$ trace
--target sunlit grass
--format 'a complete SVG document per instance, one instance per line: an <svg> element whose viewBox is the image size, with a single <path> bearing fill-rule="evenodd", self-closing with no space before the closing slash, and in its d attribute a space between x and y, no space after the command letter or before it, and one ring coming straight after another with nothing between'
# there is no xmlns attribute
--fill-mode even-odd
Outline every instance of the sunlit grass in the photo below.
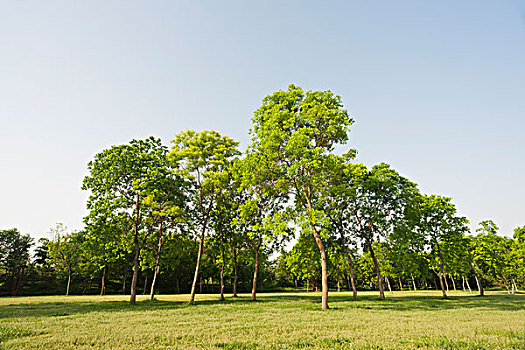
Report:
<svg viewBox="0 0 525 350"><path fill-rule="evenodd" d="M370 349L374 348L395 349L429 348L434 349L525 349L525 295L510 295L490 291L485 298L461 292L450 292L450 300L442 300L438 291L388 293L387 300L381 301L375 292L360 292L358 301L351 301L351 292L330 292L330 311L320 311L320 293L258 293L259 302L251 302L248 294L221 302L217 295L197 295L196 305L187 305L188 295L159 295L156 301L148 301L147 297L139 296L137 304L130 307L127 296L61 296L0 298L0 348L9 349L302 349Z"/></svg>

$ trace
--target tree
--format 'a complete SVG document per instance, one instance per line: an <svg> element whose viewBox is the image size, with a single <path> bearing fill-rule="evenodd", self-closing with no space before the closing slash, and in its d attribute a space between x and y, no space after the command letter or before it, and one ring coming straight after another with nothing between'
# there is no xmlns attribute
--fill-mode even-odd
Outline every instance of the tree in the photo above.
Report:
<svg viewBox="0 0 525 350"><path fill-rule="evenodd" d="M483 220L478 225L480 226L475 230L478 234L475 238L475 259L484 266L484 270L493 275L501 277L501 279L509 294L510 294L510 288L507 280L506 273L507 260L509 256L509 244L508 239L497 234L499 227L491 220Z"/></svg>
<svg viewBox="0 0 525 350"><path fill-rule="evenodd" d="M385 239L393 232L396 225L402 222L406 211L417 192L416 186L405 178L401 176L387 164L382 163L367 170L363 164L348 164L345 169L346 189L342 194L346 199L342 206L345 217L341 223L347 227L346 232L353 235L361 240L369 253L375 269L380 298L384 300L383 280L380 265L376 256L373 243L380 238Z"/></svg>
<svg viewBox="0 0 525 350"><path fill-rule="evenodd" d="M93 215L108 216L124 225L126 235L122 237L114 237L132 241L134 253L130 303L135 305L137 283L140 260L140 253L152 231L145 229L144 224L149 210L145 202L149 194L148 190L152 184L156 183L161 179L171 176L166 159L167 148L162 145L160 140L152 137L144 140L133 140L126 144L112 147L96 155L94 160L88 163L89 175L84 178L82 189L91 191L87 206Z"/></svg>
<svg viewBox="0 0 525 350"><path fill-rule="evenodd" d="M7 281L12 280L11 296L17 296L19 292L21 285L24 272L29 263L29 250L33 244L33 239L28 234L23 235L16 229L0 230L0 269L5 271L7 276Z"/></svg>
<svg viewBox="0 0 525 350"><path fill-rule="evenodd" d="M256 154L268 164L257 172L264 182L272 184L281 197L293 196L298 219L307 226L309 231L314 237L321 255L322 275L322 309L328 309L328 287L327 258L323 242L326 233L321 228L326 218L319 203L321 191L328 187L335 170L340 167L341 159L331 153L335 145L345 143L348 138L348 130L353 121L343 107L340 97L335 95L330 91L305 91L292 84L287 91L278 91L264 98L261 107L255 111L253 120L252 141L247 154ZM351 150L346 156L351 157L355 154Z"/></svg>
<svg viewBox="0 0 525 350"><path fill-rule="evenodd" d="M199 239L199 247L189 303L193 303L197 284L205 237L210 224L212 212L216 205L217 197L222 192L221 180L226 174L226 170L235 156L239 155L237 148L238 142L215 131L205 131L198 133L190 129L179 134L171 141L173 145L168 157L171 162L180 169L179 174L192 182L194 189L192 209L200 226Z"/></svg>
<svg viewBox="0 0 525 350"><path fill-rule="evenodd" d="M419 216L418 229L424 236L428 245L430 245L436 254L436 259L439 266L439 279L442 292L443 298L447 298L444 281L445 275L445 258L442 251L442 244L448 240L453 240L455 235L463 235L467 230L468 219L456 216L456 208L451 202L451 198L434 195L421 195L419 205Z"/></svg>
<svg viewBox="0 0 525 350"><path fill-rule="evenodd" d="M52 238L48 242L48 262L55 270L58 275L67 275L67 280L66 291L65 295L68 296L70 292L71 281L74 271L78 268L81 255L81 233L67 233L67 227L61 223L57 223L55 227L50 230Z"/></svg>

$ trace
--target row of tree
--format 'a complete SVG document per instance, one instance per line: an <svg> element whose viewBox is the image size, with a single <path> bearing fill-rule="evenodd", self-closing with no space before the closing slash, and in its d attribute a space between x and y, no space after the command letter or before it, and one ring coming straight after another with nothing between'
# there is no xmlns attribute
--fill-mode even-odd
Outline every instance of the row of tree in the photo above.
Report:
<svg viewBox="0 0 525 350"><path fill-rule="evenodd" d="M327 309L329 284L340 283L345 277L356 298L359 283L372 283L384 299L384 282L391 289L390 280L396 278L400 288L409 275L414 289L433 280L433 271L445 298L447 287L447 275L454 285L459 275L466 283L474 277L482 294L482 282L501 280L509 291L524 281L524 228L517 229L513 240L498 236L496 226L490 221L482 222L478 237L468 237L467 218L458 216L450 198L421 194L416 185L384 163L369 168L352 162L357 151L350 150L341 155L334 153L335 146L346 143L353 120L344 109L340 98L329 91L305 91L291 84L287 91L278 91L266 97L252 119L251 143L242 155L237 142L215 131L196 132L189 130L176 135L169 150L157 139L133 140L126 144L112 147L98 154L88 165L89 175L84 179L83 188L91 193L87 205L89 211L83 231L67 235L59 225L53 232L53 238L42 245L44 261L67 276L67 294L72 275L100 275L100 287L103 294L110 273L122 276L124 286L131 265L130 303L135 303L140 274L151 277L150 294L153 299L160 274L172 276L178 290L187 281L190 285L190 304L201 287L203 274L212 283L216 281L223 300L228 276L232 291L236 295L239 272L249 266L252 271L252 299L256 299L257 282L269 255L282 247L283 243L300 235L291 252L283 252L269 275L284 284L291 280L322 288L322 309ZM209 266L217 268L210 274Z"/></svg>

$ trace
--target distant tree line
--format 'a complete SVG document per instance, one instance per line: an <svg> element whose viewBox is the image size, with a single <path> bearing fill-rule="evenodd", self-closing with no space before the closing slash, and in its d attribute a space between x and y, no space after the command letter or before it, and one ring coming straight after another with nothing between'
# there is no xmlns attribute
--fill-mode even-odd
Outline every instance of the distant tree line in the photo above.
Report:
<svg viewBox="0 0 525 350"><path fill-rule="evenodd" d="M288 89L266 96L252 118L251 143L242 154L236 141L215 131L184 131L175 136L169 149L154 137L111 147L97 154L89 164L82 188L90 192L84 229L71 233L61 223L51 229L50 239L40 239L36 245L30 235L23 235L16 229L0 230L0 293L14 296L20 294L122 293L131 295L130 302L135 303L137 294L174 293L190 293L189 303L194 302L197 293L233 293L251 290L253 301L257 291L290 288L322 291L322 309L328 308L328 290L348 288L357 299L359 290L374 289L384 299L386 290L440 289L445 299L450 289L477 290L481 295L486 287L502 287L512 294L525 285L525 226L516 228L512 238L498 235L498 227L490 220L480 222L475 236L469 235L467 219L458 215L451 198L421 193L415 184L383 162L370 168L354 162L356 151L350 150L341 155L334 153L335 146L346 143L353 120L343 108L340 97L329 91L305 91L291 84ZM288 252L283 246L293 244Z"/></svg>

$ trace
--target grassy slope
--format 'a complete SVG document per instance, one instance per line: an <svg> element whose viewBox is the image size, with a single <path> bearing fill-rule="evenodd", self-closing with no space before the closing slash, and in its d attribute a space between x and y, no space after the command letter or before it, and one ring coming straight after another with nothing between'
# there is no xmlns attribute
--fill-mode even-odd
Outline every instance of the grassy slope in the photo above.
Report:
<svg viewBox="0 0 525 350"><path fill-rule="evenodd" d="M305 348L326 349L379 348L390 349L423 348L449 349L453 348L472 349L525 349L525 295L509 295L492 292L482 298L460 292L452 292L449 300L439 299L440 292L426 291L388 294L385 301L378 300L376 293L366 292L359 293L360 300L352 302L350 292L330 293L330 311L320 311L320 293L306 293L258 294L260 301L251 303L247 294L221 303L216 295L197 295L197 305L190 306L185 302L189 296L158 296L158 300L152 302L140 297L136 306L130 306L124 296L25 297L0 299L0 349L206 349L210 348L229 349L290 349Z"/></svg>

